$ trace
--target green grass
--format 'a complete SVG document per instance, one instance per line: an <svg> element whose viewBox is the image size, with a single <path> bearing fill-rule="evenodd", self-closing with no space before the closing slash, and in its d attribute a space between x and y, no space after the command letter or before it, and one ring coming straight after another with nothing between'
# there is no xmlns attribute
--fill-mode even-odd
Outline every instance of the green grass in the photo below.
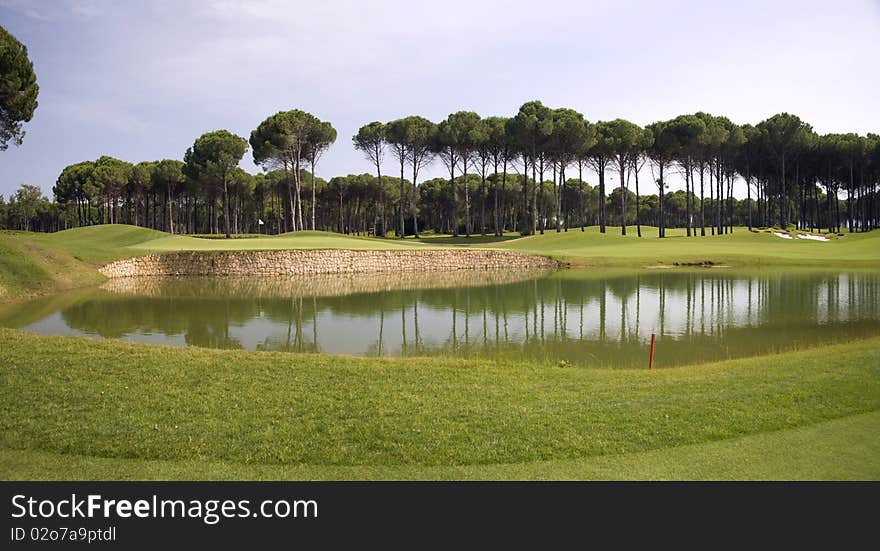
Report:
<svg viewBox="0 0 880 551"><path fill-rule="evenodd" d="M583 232L577 229L561 233L549 231L542 235L520 238L515 235L458 237L425 234L421 240L348 236L327 232L306 231L272 236L250 236L240 239L212 239L175 235L127 225L101 225L74 229L52 234L0 231L0 300L17 299L100 283L103 279L95 268L116 259L146 254L187 250L201 251L307 249L388 249L467 246L500 248L556 258L575 266L638 268L649 266L704 262L741 267L768 266L820 266L824 268L880 268L880 231L846 234L827 243L799 239L783 240L767 232L751 232L738 227L732 235L686 238L682 229L669 230L667 239L657 239L655 228L643 227L643 238L637 238L632 227L627 237L619 236L619 228L611 228L602 236L594 226Z"/></svg>
<svg viewBox="0 0 880 551"><path fill-rule="evenodd" d="M462 235L454 237L448 234L421 234L419 241L426 244L439 245L469 246L480 245L494 245L521 238L520 233L508 232L501 236L473 234L469 237Z"/></svg>
<svg viewBox="0 0 880 551"><path fill-rule="evenodd" d="M37 295L51 293L66 289L98 284L104 279L96 270L94 265L83 262L62 249L54 246L48 246L44 243L45 235L28 234L21 232L0 232L0 301L26 298Z"/></svg>
<svg viewBox="0 0 880 551"><path fill-rule="evenodd" d="M176 348L36 335L0 328L0 478L339 479L417 478L458 479L558 478L715 479L880 479L880 338L789 353L655 371L564 368L548 364L438 358L384 359ZM51 234L0 232L0 300L17 299L100 283L97 266L121 257L176 250L269 250L295 248L389 249L440 246L496 247L555 257L575 265L603 267L596 275L651 266L706 262L741 267L762 266L787 271L796 266L876 270L880 265L880 231L845 235L828 243L785 239L737 228L733 235L688 239L677 229L660 241L654 228L643 228L644 238L620 237L618 227L601 236L595 228L521 238L514 235L459 237L426 235L419 241L346 236L319 231L231 240L178 236L131 226L113 225L82 228Z"/></svg>
<svg viewBox="0 0 880 551"><path fill-rule="evenodd" d="M158 460L106 458L26 450L0 449L0 470L8 479L73 480L244 480L252 479L269 480L537 480L819 480L880 480L880 441L877 437L880 413L875 411L796 428L706 443L629 454L601 456L582 459L514 464L427 467L423 466L359 466L261 465L199 460L162 461Z"/></svg>
<svg viewBox="0 0 880 551"><path fill-rule="evenodd" d="M621 266L640 267L653 265L710 261L716 264L740 266L809 265L848 267L880 267L880 231L848 234L828 242L819 242L803 239L786 240L765 232L750 232L744 228L736 228L733 234L687 238L681 229L669 230L666 239L657 238L656 228L643 227L643 237L638 239L633 228L629 228L627 237L620 236L620 228L609 227L605 235L600 234L597 227L589 227L584 233L578 229L560 233L554 231L494 245L498 247L534 254L548 255L579 266Z"/></svg>
<svg viewBox="0 0 880 551"><path fill-rule="evenodd" d="M163 252L184 250L205 251L248 250L313 249L395 249L417 247L421 244L410 240L377 239L342 235L328 232L306 231L272 236L268 236L244 239L207 239L185 236L166 236L140 243L129 247L132 253Z"/></svg>
<svg viewBox="0 0 880 551"><path fill-rule="evenodd" d="M0 465L6 478L52 478L79 466L87 478L823 478L880 478L880 455L876 454L880 401L880 338L784 354L655 371L562 368L550 365L434 358L382 359L165 347L36 335L0 329Z"/></svg>
<svg viewBox="0 0 880 551"><path fill-rule="evenodd" d="M425 246L413 240L401 241L348 236L325 232L300 232L274 236L262 236L243 239L210 239L176 235L128 225L99 225L68 230L51 234L27 232L0 231L0 301L27 298L100 283L104 278L97 272L97 268L116 259L147 254L185 250L211 251L230 250L328 249L394 249Z"/></svg>

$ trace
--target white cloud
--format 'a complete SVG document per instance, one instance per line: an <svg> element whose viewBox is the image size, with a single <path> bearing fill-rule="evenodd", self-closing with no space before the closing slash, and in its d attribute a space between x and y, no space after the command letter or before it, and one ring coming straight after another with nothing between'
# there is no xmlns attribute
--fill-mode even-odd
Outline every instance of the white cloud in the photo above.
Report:
<svg viewBox="0 0 880 551"><path fill-rule="evenodd" d="M23 0L0 0L0 8L4 8L29 18L41 21L50 21L64 19L72 15L82 18L91 18L103 15L106 11L98 4L106 4L108 0L67 0L45 1Z"/></svg>

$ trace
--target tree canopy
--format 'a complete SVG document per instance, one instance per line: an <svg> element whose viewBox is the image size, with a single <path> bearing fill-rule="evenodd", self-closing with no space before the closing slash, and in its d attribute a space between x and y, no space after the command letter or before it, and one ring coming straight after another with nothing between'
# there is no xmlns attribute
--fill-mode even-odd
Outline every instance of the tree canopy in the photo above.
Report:
<svg viewBox="0 0 880 551"><path fill-rule="evenodd" d="M195 141L193 145L185 154L186 164L190 166L189 173L210 181L222 183L224 216L224 226L226 237L230 237L228 178L230 171L237 166L247 149L248 143L245 139L226 130L218 130L204 134Z"/></svg>
<svg viewBox="0 0 880 551"><path fill-rule="evenodd" d="M7 150L9 142L20 146L25 134L22 124L31 120L38 105L37 100L39 89L32 63L28 56L27 48L0 25L0 151Z"/></svg>
<svg viewBox="0 0 880 551"><path fill-rule="evenodd" d="M737 225L759 226L796 224L799 228L860 231L875 228L880 218L880 137L850 133L818 135L796 116L782 112L756 124L738 124L725 117L702 112L681 115L644 126L618 118L593 124L575 109L549 107L537 100L524 103L512 117L483 117L472 111L453 112L438 124L418 115L366 123L352 137L352 143L376 169L374 175L350 174L325 181L317 176L317 159L337 139L333 125L301 110L282 111L266 118L250 134L253 157L266 173L253 176L236 166L248 144L224 130L201 136L180 160L146 161L133 165L110 156L71 165L62 171L54 188L58 220L73 225L122 221L170 230L219 232L220 219L226 232L255 231L280 232L322 228L384 235L419 235L422 230L467 234L493 226L496 236L515 229L525 235L554 226L560 232L575 226L618 224L625 235L627 225L655 224L662 238L667 227L684 227L688 236L728 233ZM422 170L436 159L446 165L448 177L418 181ZM400 167L396 178L382 174L387 152ZM657 191L645 195L638 185L648 169ZM609 194L605 187L606 171L613 168L618 183ZM746 199L733 197L734 182L745 187ZM668 189L680 176L684 190ZM231 143L226 157L220 144ZM46 227L35 217L33 227ZM569 176L573 164L578 177ZM302 215L311 210L310 222Z"/></svg>

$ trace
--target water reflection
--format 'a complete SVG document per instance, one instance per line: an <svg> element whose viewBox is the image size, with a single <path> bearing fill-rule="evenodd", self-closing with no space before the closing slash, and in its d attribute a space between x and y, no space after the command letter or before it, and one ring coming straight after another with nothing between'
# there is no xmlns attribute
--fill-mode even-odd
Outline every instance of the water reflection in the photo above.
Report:
<svg viewBox="0 0 880 551"><path fill-rule="evenodd" d="M510 277L496 283L459 274L451 287L418 288L414 282L396 284L393 277L376 275L339 285L287 280L177 278L128 282L71 301L56 308L31 306L22 312L39 312L37 320L22 313L0 316L0 324L47 333L68 333L206 347L339 353L362 355L448 355L563 360L582 365L641 366L646 363L646 346L652 332L658 334L657 365L672 365L748 355L880 334L880 273L775 273L729 274L716 269L690 272L651 272L605 277L586 272L566 271L539 277ZM352 294L341 294L346 288L362 290Z"/></svg>

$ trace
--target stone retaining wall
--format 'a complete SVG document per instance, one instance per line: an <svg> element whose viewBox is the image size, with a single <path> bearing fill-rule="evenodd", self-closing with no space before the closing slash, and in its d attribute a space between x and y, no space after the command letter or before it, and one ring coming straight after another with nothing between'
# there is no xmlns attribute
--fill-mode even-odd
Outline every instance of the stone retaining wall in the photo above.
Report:
<svg viewBox="0 0 880 551"><path fill-rule="evenodd" d="M385 250L327 250L241 251L205 252L188 251L160 254L153 254L116 261L102 267L99 271L109 278L148 276L174 276L178 275L201 276L287 276L319 274L368 273L385 272L422 272L427 275L436 272L463 270L489 270L552 269L558 266L552 259L507 251L479 249Z"/></svg>
<svg viewBox="0 0 880 551"><path fill-rule="evenodd" d="M463 270L443 272L385 272L379 277L374 273L316 274L301 276L266 276L258 277L236 276L219 277L201 276L149 276L112 278L101 285L102 290L117 294L173 298L224 297L326 297L416 289L420 290L475 287L518 283L547 275L548 269L519 269L514 270Z"/></svg>

